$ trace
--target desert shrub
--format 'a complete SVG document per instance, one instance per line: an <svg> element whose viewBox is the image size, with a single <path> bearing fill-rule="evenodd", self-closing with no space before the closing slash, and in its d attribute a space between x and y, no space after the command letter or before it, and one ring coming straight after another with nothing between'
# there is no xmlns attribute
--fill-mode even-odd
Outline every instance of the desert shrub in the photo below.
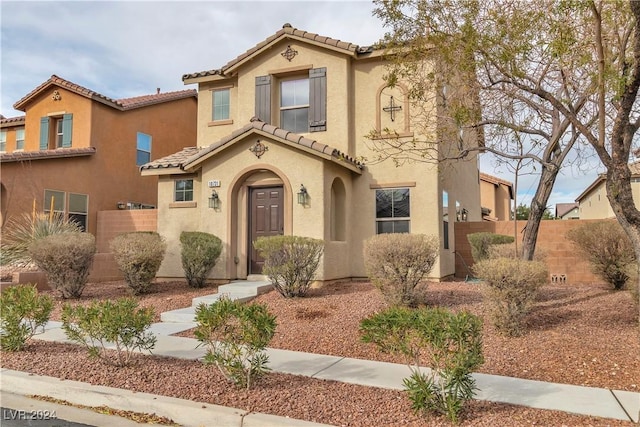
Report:
<svg viewBox="0 0 640 427"><path fill-rule="evenodd" d="M35 285L27 285L23 286L12 286L1 292L0 299L0 349L7 351L19 351L23 349L30 338L37 333L37 329L42 327L48 322L53 306L53 299L47 295L39 295Z"/></svg>
<svg viewBox="0 0 640 427"><path fill-rule="evenodd" d="M70 233L54 234L34 241L29 248L30 255L37 267L46 274L49 286L60 293L63 298L80 298L87 282L96 249L95 239L92 234L81 232Z"/></svg>
<svg viewBox="0 0 640 427"><path fill-rule="evenodd" d="M295 297L304 296L310 288L324 250L324 244L321 240L305 237L280 235L282 236L261 237L254 242L254 247L264 259L263 273L268 276L278 292L285 297Z"/></svg>
<svg viewBox="0 0 640 427"><path fill-rule="evenodd" d="M573 242L590 263L593 273L599 276L617 290L623 289L633 273L631 269L636 268L635 252L630 240L620 225L614 221L603 221L581 225L567 232L567 238Z"/></svg>
<svg viewBox="0 0 640 427"><path fill-rule="evenodd" d="M445 415L453 422L457 421L466 401L472 399L476 388L472 372L484 362L482 351L482 323L480 318L467 312L453 313L440 308L423 308L415 310L403 307L393 307L363 320L360 325L362 341L376 344L382 351L403 355L412 374L403 381L414 411L418 412L433 412ZM420 369L420 365L431 367L430 371Z"/></svg>
<svg viewBox="0 0 640 427"><path fill-rule="evenodd" d="M268 312L266 305L258 304L246 304L226 298L222 298L211 305L200 304L196 309L196 321L198 325L195 330L195 337L208 348L203 362L209 364L214 364L225 376L229 380L239 387L250 388L254 381L268 371L268 357L264 351L275 334L276 318Z"/></svg>
<svg viewBox="0 0 640 427"><path fill-rule="evenodd" d="M127 283L134 295L138 295L148 292L152 281L160 267L163 260L166 248L166 244L161 236L155 232L133 232L129 233L125 233L115 237L109 244L115 260Z"/></svg>
<svg viewBox="0 0 640 427"><path fill-rule="evenodd" d="M181 256L182 266L189 286L195 288L200 288L205 285L207 276L216 263L222 251L222 241L216 236L202 232L182 232L180 236L181 248Z"/></svg>
<svg viewBox="0 0 640 427"><path fill-rule="evenodd" d="M439 242L436 237L418 234L379 234L364 242L364 260L367 273L374 286L381 291L385 299L389 304L411 306L421 302L422 298L416 287L432 269L437 259L439 251Z"/></svg>
<svg viewBox="0 0 640 427"><path fill-rule="evenodd" d="M132 356L135 351L150 350L155 346L156 337L148 330L153 322L154 312L153 308L138 308L138 303L133 298L121 298L117 300L94 301L87 307L81 305L75 306L64 304L62 314L62 328L70 340L86 347L89 351L90 356L99 358L109 364L120 367L130 365Z"/></svg>
<svg viewBox="0 0 640 427"><path fill-rule="evenodd" d="M485 260L475 264L473 268L476 275L486 281L485 294L485 299L488 303L490 315L494 325L499 332L509 336L518 336L522 334L525 324L525 320L534 302L540 287L547 281L548 275L546 264L539 261L527 261L516 258L496 258Z"/></svg>
<svg viewBox="0 0 640 427"><path fill-rule="evenodd" d="M524 250L523 246L519 245L516 251L515 243L504 243L502 244L498 244L490 245L487 252L488 258L522 258ZM545 261L548 256L546 251L537 247L534 254L533 260L538 261Z"/></svg>
<svg viewBox="0 0 640 427"><path fill-rule="evenodd" d="M472 256L475 262L479 262L488 258L489 256L489 247L492 245L496 245L509 243L513 243L515 239L513 236L502 235L488 232L471 233L466 236L471 246Z"/></svg>
<svg viewBox="0 0 640 427"><path fill-rule="evenodd" d="M32 260L29 252L29 248L33 242L50 235L71 232L78 232L82 231L81 226L72 220L65 219L64 215L57 213L45 214L47 213L39 213L31 214L25 213L19 216L10 218L2 229L2 242L1 246L2 260L3 265L12 264L23 266L30 264Z"/></svg>

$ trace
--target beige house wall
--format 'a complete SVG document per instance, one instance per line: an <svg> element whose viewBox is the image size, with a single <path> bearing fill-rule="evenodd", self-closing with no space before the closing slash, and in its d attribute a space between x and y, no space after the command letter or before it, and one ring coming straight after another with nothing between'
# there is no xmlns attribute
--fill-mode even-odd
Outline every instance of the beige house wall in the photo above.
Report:
<svg viewBox="0 0 640 427"><path fill-rule="evenodd" d="M158 198L158 225L170 248L159 273L160 277L180 277L179 236L182 230L199 230L218 235L225 243L222 256L210 275L212 279L229 280L247 277L248 239L248 188L253 185L279 184L284 187L284 233L324 239L325 255L319 269L318 280L332 280L366 276L362 254L364 241L376 234L376 189L410 188L410 232L436 235L443 241L443 218L442 190L449 193L449 212L455 212L457 200L469 213L469 220L481 220L480 195L476 158L440 167L434 163L415 163L398 166L392 161L376 162L367 137L373 130L394 126L405 142L410 140L413 130L409 125L410 108L401 86L390 91L403 107L392 123L388 113L383 112L380 98L384 88L385 65L378 53L357 59L338 49L293 39L284 39L271 44L261 53L252 57L222 77L218 75L199 78L198 121L198 146L206 147L219 141L246 125L255 113L255 77L272 75L271 125L279 126L279 79L294 76L306 77L310 68L326 67L327 102L326 131L303 133L304 137L326 144L366 164L360 173L311 149L256 130L240 135L205 157L185 172L194 172L194 201L181 204L172 203L174 180L187 176L160 171L154 173L160 174ZM449 230L449 249L442 246L439 260L431 276L437 279L453 275L455 271L455 230L451 223ZM212 125L212 89L230 87L231 102L229 122ZM207 207L211 191L206 184L216 179L222 184L216 189L222 205L218 211ZM307 206L297 204L297 193L303 183L310 197ZM249 149L259 140L269 148L259 159ZM288 47L297 50L298 54L291 63L279 54Z"/></svg>

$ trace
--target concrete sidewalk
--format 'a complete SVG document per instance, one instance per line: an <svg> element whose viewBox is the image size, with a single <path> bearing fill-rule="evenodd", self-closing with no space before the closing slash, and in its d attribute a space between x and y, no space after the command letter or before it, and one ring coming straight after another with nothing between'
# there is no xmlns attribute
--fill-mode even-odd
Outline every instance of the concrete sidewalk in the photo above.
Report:
<svg viewBox="0 0 640 427"><path fill-rule="evenodd" d="M484 374L474 374L479 390L476 395L475 399L526 406L534 408L554 410L620 420L639 422L640 414L640 393L544 382ZM403 390L402 379L410 375L409 368L405 365L276 349L267 349L269 360L269 367L275 372L306 376L315 378L397 390ZM195 339L158 334L162 331L172 331L183 328L187 329L194 324L157 324L153 326L158 339L152 354L193 360L203 358L205 351ZM59 322L49 322L43 334L37 335L36 339L61 342L68 342ZM2 389L5 390L3 377Z"/></svg>

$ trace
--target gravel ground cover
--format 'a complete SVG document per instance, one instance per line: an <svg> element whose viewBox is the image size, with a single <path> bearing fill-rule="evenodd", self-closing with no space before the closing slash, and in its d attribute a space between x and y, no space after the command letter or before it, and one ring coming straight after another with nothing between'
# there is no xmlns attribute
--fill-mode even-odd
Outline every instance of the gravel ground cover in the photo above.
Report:
<svg viewBox="0 0 640 427"><path fill-rule="evenodd" d="M432 416L426 418L412 414L408 400L402 392L353 385L282 374L270 374L249 391L233 388L215 368L194 361L138 355L134 366L118 369L89 358L79 346L34 341L24 353L3 353L1 363L6 368L69 379L165 395L340 426L427 426L450 425L445 419ZM484 328L484 351L486 362L479 371L492 374L638 392L640 385L640 342L637 325L637 311L628 293L610 291L605 286L569 285L549 285L544 287L529 321L529 331L520 338L500 338L486 321ZM312 291L304 298L286 300L273 291L258 297L277 316L279 325L270 347L402 363L400 359L378 352L373 346L359 342L358 326L361 319L385 307L380 295L368 282L335 283ZM633 426L631 422L611 420L488 402L472 401L463 415L462 426L531 425L558 426ZM480 285L460 282L427 283L427 304L449 307L454 310L466 309L484 317ZM183 281L155 283L153 293L140 297L140 305L154 307L157 313L190 305L191 298L216 292L215 286L197 290L188 288ZM86 304L93 299L114 298L127 295L128 291L123 281L88 285L79 303ZM62 301L57 301L53 319L59 319Z"/></svg>

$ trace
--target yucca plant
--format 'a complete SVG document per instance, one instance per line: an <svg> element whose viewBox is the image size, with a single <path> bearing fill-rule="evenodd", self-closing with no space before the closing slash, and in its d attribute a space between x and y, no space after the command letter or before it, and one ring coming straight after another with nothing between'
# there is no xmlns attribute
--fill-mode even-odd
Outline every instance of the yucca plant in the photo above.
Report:
<svg viewBox="0 0 640 427"><path fill-rule="evenodd" d="M37 213L24 213L19 216L10 218L2 230L1 257L3 265L10 265L25 266L31 264L32 260L29 252L29 248L33 242L51 235L72 232L82 232L81 226L73 220L66 219L63 214L54 212L48 213Z"/></svg>

